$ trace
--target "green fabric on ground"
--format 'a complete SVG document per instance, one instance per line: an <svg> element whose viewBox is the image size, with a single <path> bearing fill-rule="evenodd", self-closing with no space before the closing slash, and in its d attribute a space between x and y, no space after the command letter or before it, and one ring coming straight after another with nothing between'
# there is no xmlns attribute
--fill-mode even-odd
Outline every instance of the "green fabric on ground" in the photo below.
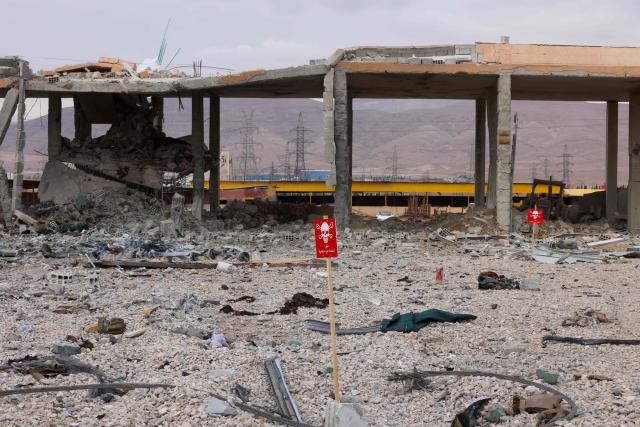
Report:
<svg viewBox="0 0 640 427"><path fill-rule="evenodd" d="M397 313L390 319L383 319L381 332L394 331L405 332L418 331L426 326L430 323L437 322L454 322L472 320L476 319L476 315L453 313L437 309L431 309L416 313L412 312L403 314Z"/></svg>

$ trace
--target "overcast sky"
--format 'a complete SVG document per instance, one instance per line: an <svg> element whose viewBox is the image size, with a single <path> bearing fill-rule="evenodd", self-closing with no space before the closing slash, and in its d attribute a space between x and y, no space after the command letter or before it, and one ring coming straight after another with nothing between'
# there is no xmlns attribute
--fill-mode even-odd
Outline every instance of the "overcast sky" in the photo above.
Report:
<svg viewBox="0 0 640 427"><path fill-rule="evenodd" d="M112 0L108 1L72 0L2 0L3 19L0 28L0 55L19 55L30 61L33 70L96 59L101 56L116 56L136 61L156 56L167 20L171 18L168 34L167 60L181 47L174 64L191 64L193 60L202 59L205 65L231 68L237 71L258 68L273 68L304 64L311 58L326 57L338 48L359 45L417 45L447 43L472 43L476 41L498 41L501 35L510 35L512 43L534 43L640 45L638 26L640 3L636 0L573 0L501 1L353 0Z"/></svg>

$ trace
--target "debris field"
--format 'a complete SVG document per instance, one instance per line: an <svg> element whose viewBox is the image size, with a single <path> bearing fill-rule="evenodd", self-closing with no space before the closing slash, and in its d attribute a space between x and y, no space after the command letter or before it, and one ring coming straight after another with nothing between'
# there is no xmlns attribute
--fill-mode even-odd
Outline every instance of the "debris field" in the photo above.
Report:
<svg viewBox="0 0 640 427"><path fill-rule="evenodd" d="M2 234L0 272L0 425L210 425L247 426L283 424L254 412L256 408L295 425L324 425L326 403L332 399L330 336L304 326L307 320L328 322L327 277L324 262L315 259L312 223L299 220L282 224L260 221L261 227L249 229L211 219L218 229L193 221L178 237L162 240L157 229L134 225L119 232L110 224L108 232L97 222L81 232ZM587 345L556 340L552 337L638 340L640 296L635 288L639 260L621 255L619 239L613 255L553 264L510 255L517 239L465 240L469 233L448 239L430 232L424 223L362 223L338 234L340 256L333 261L336 319L340 329L373 326L368 333L338 335L337 345L342 402L353 403L363 414L357 425L383 426L428 425L486 425L532 426L555 420L563 426L630 426L640 424L640 367L634 343ZM431 322L413 332L381 331L379 324L399 313L418 313L433 309L474 316L475 320ZM537 387L490 376L419 376L420 372L480 371L516 377L555 390L575 401L577 415L569 420L570 402ZM96 385L103 388L32 393L28 389L51 386ZM591 237L575 237L581 247L602 237L620 236L604 227ZM481 244L504 250L472 250L469 246ZM522 286L524 279L534 279L539 289ZM116 387L124 382L148 387ZM1 394L16 389L22 394Z"/></svg>

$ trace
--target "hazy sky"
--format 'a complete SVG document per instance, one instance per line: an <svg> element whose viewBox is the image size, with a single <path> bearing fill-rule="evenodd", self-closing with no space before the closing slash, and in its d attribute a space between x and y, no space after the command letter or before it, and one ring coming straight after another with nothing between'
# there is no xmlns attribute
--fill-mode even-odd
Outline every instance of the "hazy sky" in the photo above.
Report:
<svg viewBox="0 0 640 427"><path fill-rule="evenodd" d="M231 68L237 70L281 67L304 64L311 58L328 57L336 48L360 45L392 45L454 43L471 43L477 41L498 41L501 35L510 35L512 43L535 43L640 45L640 33L637 29L640 4L637 0L592 0L578 1L548 0L508 1L346 0L127 0L94 1L88 0L2 0L3 19L0 28L0 55L19 55L29 60L33 70L96 59L100 56L117 56L136 61L156 56L167 20L171 18L168 34L167 60L181 47L174 64L191 64L193 60L202 59L205 65Z"/></svg>

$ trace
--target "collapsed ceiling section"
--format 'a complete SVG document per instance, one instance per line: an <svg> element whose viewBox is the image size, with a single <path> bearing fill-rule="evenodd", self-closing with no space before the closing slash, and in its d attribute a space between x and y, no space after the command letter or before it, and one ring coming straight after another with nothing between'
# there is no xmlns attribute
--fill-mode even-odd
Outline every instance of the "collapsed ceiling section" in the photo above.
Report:
<svg viewBox="0 0 640 427"><path fill-rule="evenodd" d="M68 163L72 163L78 168L98 176L115 181L156 189L161 189L163 172L174 172L180 175L187 175L193 171L193 157L189 135L179 138L168 137L162 131L162 110L161 103L154 103L151 98L118 94L86 94L74 98L76 109L75 121L76 125L76 133L74 139L63 138L62 148L56 159ZM91 123L110 123L111 126L103 136L92 137L90 127Z"/></svg>

